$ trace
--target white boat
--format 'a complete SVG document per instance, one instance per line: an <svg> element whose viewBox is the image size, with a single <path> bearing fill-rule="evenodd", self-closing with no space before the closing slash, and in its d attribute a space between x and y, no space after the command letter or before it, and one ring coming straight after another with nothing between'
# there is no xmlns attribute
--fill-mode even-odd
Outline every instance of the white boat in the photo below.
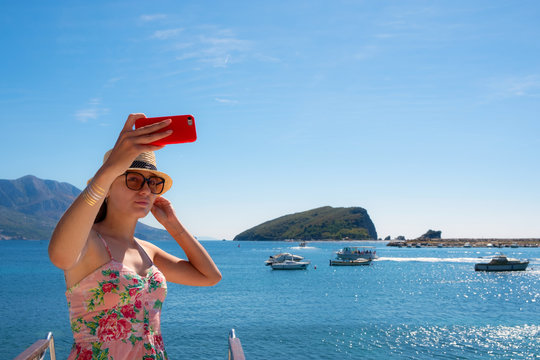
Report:
<svg viewBox="0 0 540 360"><path fill-rule="evenodd" d="M355 260L360 258L372 260L373 259L377 259L378 257L376 254L375 247L345 247L337 252L337 258L341 260Z"/></svg>
<svg viewBox="0 0 540 360"><path fill-rule="evenodd" d="M512 243L511 246L511 248L518 248L518 247L517 243Z"/></svg>
<svg viewBox="0 0 540 360"><path fill-rule="evenodd" d="M282 262L286 260L299 261L303 260L305 258L299 255L294 255L290 253L278 253L280 254L273 255L269 257L269 259L265 261L265 265L268 266L273 264L274 263Z"/></svg>
<svg viewBox="0 0 540 360"><path fill-rule="evenodd" d="M310 261L301 261L285 260L281 262L275 262L271 264L272 269L275 270L305 270L310 263Z"/></svg>
<svg viewBox="0 0 540 360"><path fill-rule="evenodd" d="M471 246L472 245L468 242L467 242L462 246L465 248L470 248Z"/></svg>
<svg viewBox="0 0 540 360"><path fill-rule="evenodd" d="M493 257L490 262L484 263L479 263L475 264L475 271L525 271L530 261L508 258L504 254L500 254Z"/></svg>
<svg viewBox="0 0 540 360"><path fill-rule="evenodd" d="M360 259L352 260L330 260L330 266L353 266L368 265L371 263L371 259L358 258Z"/></svg>

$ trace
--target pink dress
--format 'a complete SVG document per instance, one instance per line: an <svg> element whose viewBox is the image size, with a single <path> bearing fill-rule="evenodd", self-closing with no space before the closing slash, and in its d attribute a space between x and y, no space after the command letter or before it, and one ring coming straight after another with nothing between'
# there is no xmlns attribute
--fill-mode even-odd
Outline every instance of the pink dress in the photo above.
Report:
<svg viewBox="0 0 540 360"><path fill-rule="evenodd" d="M167 293L167 286L164 276L154 264L150 268L147 275L143 277L113 258L105 241L99 236L103 240L111 260L87 276L78 283L66 291L71 327L74 337L74 344L67 360L85 360L96 359L111 360L134 359L151 360L167 359L160 329L160 316L162 305Z"/></svg>

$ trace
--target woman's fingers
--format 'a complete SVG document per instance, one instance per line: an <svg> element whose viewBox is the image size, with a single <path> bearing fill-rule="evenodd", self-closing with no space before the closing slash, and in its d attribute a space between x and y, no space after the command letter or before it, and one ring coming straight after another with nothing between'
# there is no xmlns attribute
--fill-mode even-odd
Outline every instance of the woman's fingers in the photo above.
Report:
<svg viewBox="0 0 540 360"><path fill-rule="evenodd" d="M141 113L133 113L135 114L130 114L127 119L123 129L122 131L128 131L133 130L134 125L137 119L142 118L146 118L145 114Z"/></svg>
<svg viewBox="0 0 540 360"><path fill-rule="evenodd" d="M147 125L134 130L134 126L137 120L141 118L146 118L145 114L141 113L136 113L134 114L130 114L121 132L132 132L140 135L154 132L163 128L169 125L173 121L170 119L166 119L162 121Z"/></svg>
<svg viewBox="0 0 540 360"><path fill-rule="evenodd" d="M173 131L171 130L166 130L168 131L158 132L153 132L149 134L141 135L139 135L133 138L133 141L137 144L149 144L155 141L162 139L171 135Z"/></svg>

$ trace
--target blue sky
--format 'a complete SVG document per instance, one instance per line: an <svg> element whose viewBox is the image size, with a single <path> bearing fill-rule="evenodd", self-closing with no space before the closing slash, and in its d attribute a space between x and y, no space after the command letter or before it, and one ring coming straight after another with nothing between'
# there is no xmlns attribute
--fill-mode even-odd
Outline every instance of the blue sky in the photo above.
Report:
<svg viewBox="0 0 540 360"><path fill-rule="evenodd" d="M367 209L380 235L417 237L429 229L441 230L444 237L540 237L539 157L540 153L540 3L533 1L205 1L54 1L1 2L0 23L2 54L0 61L1 146L5 157L0 178L13 179L29 174L70 183L82 189L100 165L103 153L112 147L128 114L139 111L153 117L189 113L195 115L199 139L193 144L171 145L158 152L159 167L170 174L175 182L168 195L185 225L197 236L229 239L246 229L275 217L321 206L360 206ZM144 222L157 225L149 216Z"/></svg>

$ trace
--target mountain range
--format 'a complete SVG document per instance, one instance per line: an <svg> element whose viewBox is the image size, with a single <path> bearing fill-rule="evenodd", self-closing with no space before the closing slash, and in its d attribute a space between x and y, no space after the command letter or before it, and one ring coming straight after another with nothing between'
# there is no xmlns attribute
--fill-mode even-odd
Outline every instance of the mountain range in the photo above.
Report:
<svg viewBox="0 0 540 360"><path fill-rule="evenodd" d="M68 183L51 180L43 180L32 175L28 175L15 180L0 180L0 239L35 240L49 239L58 221L76 197L80 194L81 190ZM154 228L138 222L134 236L143 239L166 240L172 240L171 236L164 230Z"/></svg>

